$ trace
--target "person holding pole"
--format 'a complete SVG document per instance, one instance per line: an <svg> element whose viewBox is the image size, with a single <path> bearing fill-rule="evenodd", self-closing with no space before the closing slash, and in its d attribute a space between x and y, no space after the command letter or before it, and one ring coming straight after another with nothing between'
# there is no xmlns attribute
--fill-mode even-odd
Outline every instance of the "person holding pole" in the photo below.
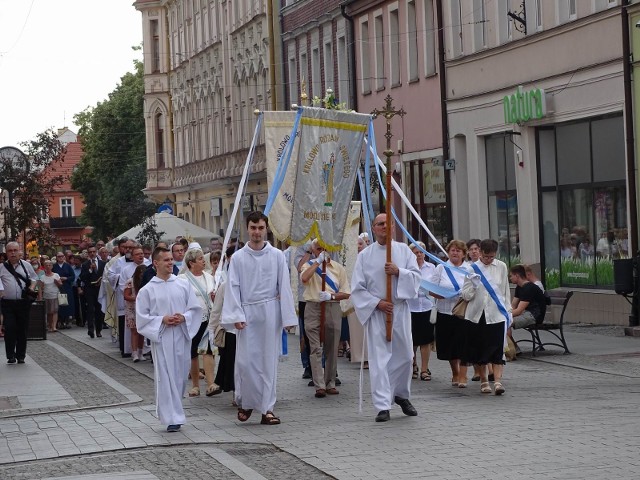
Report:
<svg viewBox="0 0 640 480"><path fill-rule="evenodd" d="M324 398L327 394L334 395L339 393L335 385L337 366L337 361L342 315L340 305L341 300L349 298L350 294L350 289L345 268L340 264L331 260L316 238L311 245L311 251L316 258L305 263L301 268L301 281L305 286L303 299L306 303L304 314L304 323L310 346L310 363L313 381L316 389L315 398ZM325 367L323 373L322 364L322 355L324 349Z"/></svg>
<svg viewBox="0 0 640 480"><path fill-rule="evenodd" d="M351 297L358 318L365 327L367 339L372 402L377 411L376 422L387 422L390 418L390 410L393 401L399 405L405 415L416 416L417 412L409 400L413 358L413 351L411 331L411 316L408 301L416 297L420 286L421 276L416 257L407 245L393 241L388 234L386 214L380 214L374 219L373 230L376 241L358 255L351 282ZM389 276L391 285L391 299L387 300L387 282ZM392 317L391 331L387 332L386 324L388 315ZM391 248L391 261L387 261L387 246Z"/></svg>

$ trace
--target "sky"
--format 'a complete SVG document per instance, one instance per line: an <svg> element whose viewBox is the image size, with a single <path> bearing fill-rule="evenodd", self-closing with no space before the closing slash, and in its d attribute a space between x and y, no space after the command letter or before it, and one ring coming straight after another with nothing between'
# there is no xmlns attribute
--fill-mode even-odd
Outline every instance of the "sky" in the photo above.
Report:
<svg viewBox="0 0 640 480"><path fill-rule="evenodd" d="M0 0L0 146L19 146L20 142L34 139L36 134L50 128L56 130L65 126L77 133L79 129L73 123L73 115L106 99L119 83L122 76L133 69L133 59L142 59L142 51L133 51L131 47L142 43L142 14L132 6L134 0Z"/></svg>

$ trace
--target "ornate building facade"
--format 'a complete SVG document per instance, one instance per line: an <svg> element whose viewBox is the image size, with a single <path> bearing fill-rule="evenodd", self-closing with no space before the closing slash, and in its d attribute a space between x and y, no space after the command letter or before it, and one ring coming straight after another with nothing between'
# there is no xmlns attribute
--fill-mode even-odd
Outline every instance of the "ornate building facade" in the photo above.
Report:
<svg viewBox="0 0 640 480"><path fill-rule="evenodd" d="M142 13L145 84L145 114L147 146L147 182L145 193L156 202L172 204L174 214L215 233L222 233L227 227L238 185L252 140L256 123L255 110L282 110L285 103L281 93L279 22L274 18L272 4L269 0L255 2L219 0L137 0L133 6ZM264 206L267 192L263 136L258 141L242 211L249 211Z"/></svg>

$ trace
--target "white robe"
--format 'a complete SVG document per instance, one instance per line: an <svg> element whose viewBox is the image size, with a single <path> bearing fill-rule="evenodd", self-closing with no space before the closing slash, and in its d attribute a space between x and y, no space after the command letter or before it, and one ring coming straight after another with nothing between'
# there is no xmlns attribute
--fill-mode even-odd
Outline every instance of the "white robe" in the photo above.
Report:
<svg viewBox="0 0 640 480"><path fill-rule="evenodd" d="M156 413L162 425L181 425L185 423L185 416L182 403L191 362L190 357L191 340L196 334L201 324L202 316L202 308L193 290L187 281L173 275L166 281L155 276L139 292L136 301L136 325L139 333L151 340L153 358L156 395ZM186 321L176 326L167 326L161 321L165 315L172 315L177 313L184 315Z"/></svg>
<svg viewBox="0 0 640 480"><path fill-rule="evenodd" d="M247 245L234 254L229 268L220 323L227 331L235 329L234 324L240 322L246 323L245 328L237 331L235 374L235 399L238 405L245 409L257 409L263 414L273 410L276 400L276 388L278 359L281 352L282 328L297 325L298 321L295 311L287 264L283 253L267 243L264 248L258 251L252 249Z"/></svg>
<svg viewBox="0 0 640 480"><path fill-rule="evenodd" d="M387 343L385 324L386 314L376 308L379 301L386 298L386 285L387 277L383 270L386 260L386 246L374 243L359 254L355 265L351 283L351 298L358 318L365 327L367 337L369 369L373 404L377 411L390 409L396 396L409 400L412 370L413 352L411 330L411 316L407 300L414 298L418 293L421 277L415 254L404 244L393 241L392 246L392 262L400 269L398 277L392 276L392 300L394 305L392 341Z"/></svg>

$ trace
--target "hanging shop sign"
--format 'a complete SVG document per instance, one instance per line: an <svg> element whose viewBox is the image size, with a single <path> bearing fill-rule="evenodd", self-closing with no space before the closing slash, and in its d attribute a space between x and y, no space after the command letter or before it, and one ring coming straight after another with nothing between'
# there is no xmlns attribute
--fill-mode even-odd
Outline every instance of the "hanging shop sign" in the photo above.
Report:
<svg viewBox="0 0 640 480"><path fill-rule="evenodd" d="M531 90L524 91L522 86L519 86L514 94L504 96L503 101L505 124L520 124L532 120L540 119L546 116L546 99L544 89L539 88L535 88Z"/></svg>

